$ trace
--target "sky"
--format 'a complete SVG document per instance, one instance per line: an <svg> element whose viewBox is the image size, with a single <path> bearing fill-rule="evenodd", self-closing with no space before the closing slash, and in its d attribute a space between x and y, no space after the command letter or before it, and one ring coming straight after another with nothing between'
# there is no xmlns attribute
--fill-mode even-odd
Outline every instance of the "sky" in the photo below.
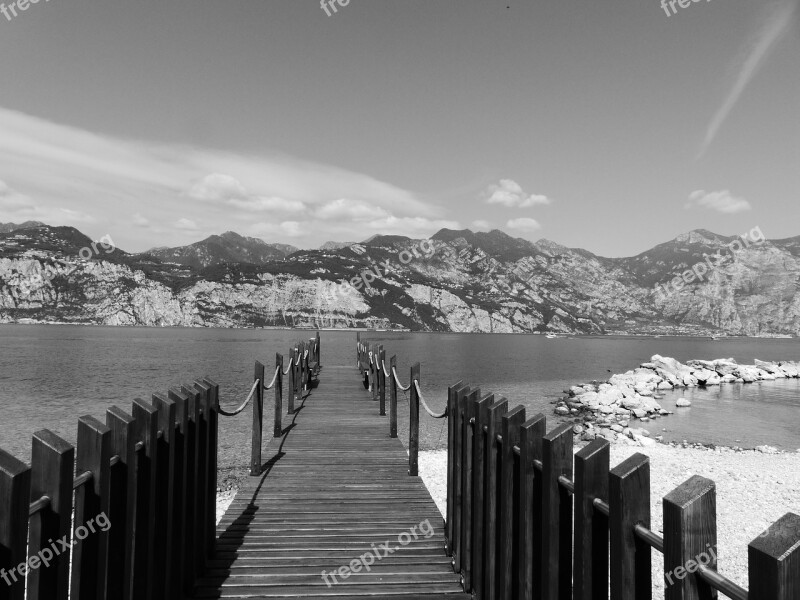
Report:
<svg viewBox="0 0 800 600"><path fill-rule="evenodd" d="M330 240L357 241L378 233L428 237L441 228L497 229L533 241L544 238L606 256L631 256L692 229L704 228L725 235L741 234L757 226L771 239L800 235L800 0L683 0L662 6L661 0L369 0L322 6L315 0L40 0L36 3L0 0L0 157L0 222L38 221L73 226L96 239L108 234L125 251L187 244L226 230L310 249Z"/></svg>

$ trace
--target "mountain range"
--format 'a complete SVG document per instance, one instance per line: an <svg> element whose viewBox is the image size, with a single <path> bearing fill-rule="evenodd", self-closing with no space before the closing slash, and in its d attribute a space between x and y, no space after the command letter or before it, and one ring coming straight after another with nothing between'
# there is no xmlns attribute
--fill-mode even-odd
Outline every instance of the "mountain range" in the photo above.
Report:
<svg viewBox="0 0 800 600"><path fill-rule="evenodd" d="M79 252L93 241L75 228L31 223L0 225L0 322L58 322L120 325L249 327L280 326L397 328L423 331L577 333L594 334L800 335L800 237L778 240L759 239L743 244L740 239L701 230L691 231L631 258L603 258L586 250L569 248L544 239L533 243L498 231L441 230L428 240L379 235L358 243L327 243L317 250L299 249L229 232L180 248L155 248L143 253L129 253L120 248L81 259Z"/></svg>

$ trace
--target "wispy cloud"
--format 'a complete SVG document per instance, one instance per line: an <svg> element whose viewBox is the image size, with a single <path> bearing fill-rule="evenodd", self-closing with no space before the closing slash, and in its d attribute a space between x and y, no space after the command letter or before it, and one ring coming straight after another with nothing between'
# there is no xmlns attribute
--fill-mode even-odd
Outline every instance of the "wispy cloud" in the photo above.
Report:
<svg viewBox="0 0 800 600"><path fill-rule="evenodd" d="M524 208L539 205L546 205L552 202L547 196L536 194L527 194L516 181L509 179L502 179L496 184L490 185L484 193L487 203L492 204L500 204L507 207L517 207Z"/></svg>
<svg viewBox="0 0 800 600"><path fill-rule="evenodd" d="M689 199L685 206L686 209L697 207L707 208L725 214L731 214L751 210L752 207L746 199L733 196L729 190L722 190L710 192L703 190L696 190L690 194Z"/></svg>
<svg viewBox="0 0 800 600"><path fill-rule="evenodd" d="M755 37L748 44L743 55L745 57L738 69L738 75L731 90L720 107L712 118L698 154L698 159L704 155L733 108L769 54L783 34L789 29L800 0L783 0L777 7L773 7L765 23Z"/></svg>
<svg viewBox="0 0 800 600"><path fill-rule="evenodd" d="M284 155L245 155L205 148L121 139L51 122L0 107L0 221L35 219L54 224L89 228L88 235L111 234L121 248L135 251L154 246L179 245L199 240L199 236L229 230L315 248L321 239L361 239L372 233L428 236L441 227L459 228L458 221L444 219L441 208L420 198L417 194L363 174Z"/></svg>

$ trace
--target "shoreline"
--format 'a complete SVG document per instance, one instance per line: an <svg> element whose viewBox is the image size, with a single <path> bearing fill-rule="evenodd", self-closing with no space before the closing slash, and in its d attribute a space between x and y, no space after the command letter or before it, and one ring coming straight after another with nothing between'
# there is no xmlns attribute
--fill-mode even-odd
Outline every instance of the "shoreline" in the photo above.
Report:
<svg viewBox="0 0 800 600"><path fill-rule="evenodd" d="M738 364L734 358L707 360L689 360L684 364L673 358L656 355L635 369L613 375L603 382L595 381L571 386L560 400L554 400L554 413L573 425L573 433L582 441L591 441L599 437L618 443L647 447L663 440L663 436L652 437L642 426L654 420L674 414L675 410L690 410L691 402L684 398L676 399L674 410L667 410L657 401L664 398L666 393L695 388L705 388L733 383L742 384L800 378L800 362L783 360L772 362L755 359L753 364ZM708 445L716 449L715 443Z"/></svg>

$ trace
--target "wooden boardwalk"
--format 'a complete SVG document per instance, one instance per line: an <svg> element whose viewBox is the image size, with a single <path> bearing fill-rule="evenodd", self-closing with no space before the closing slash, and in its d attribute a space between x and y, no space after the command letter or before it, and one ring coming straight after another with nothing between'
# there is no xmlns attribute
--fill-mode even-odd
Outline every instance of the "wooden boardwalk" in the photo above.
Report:
<svg viewBox="0 0 800 600"><path fill-rule="evenodd" d="M399 439L390 439L388 418L379 416L378 406L363 387L356 367L325 366L319 376L319 383L286 421L284 437L271 439L267 447L265 473L246 482L218 526L217 555L196 588L196 598L310 598L333 595L341 599L371 597L386 599L468 599L444 549L444 520L420 478L408 476L408 454ZM346 566L347 579L338 571Z"/></svg>

